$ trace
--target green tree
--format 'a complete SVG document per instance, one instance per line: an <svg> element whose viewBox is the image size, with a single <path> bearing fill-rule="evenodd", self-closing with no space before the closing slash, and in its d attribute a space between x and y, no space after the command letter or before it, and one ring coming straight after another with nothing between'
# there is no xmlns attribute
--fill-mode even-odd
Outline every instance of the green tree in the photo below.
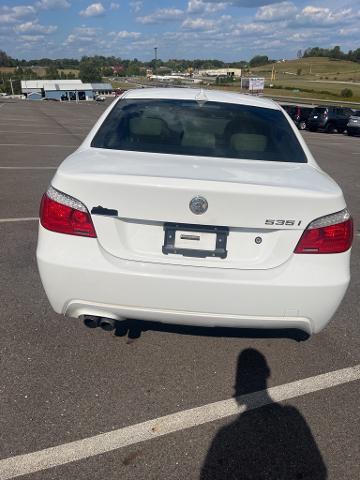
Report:
<svg viewBox="0 0 360 480"><path fill-rule="evenodd" d="M7 55L5 51L0 50L0 66L9 67L15 66L16 64L16 60L12 59L11 57Z"/></svg>
<svg viewBox="0 0 360 480"><path fill-rule="evenodd" d="M46 68L45 78L47 79L54 80L59 78L59 74L57 69L55 66L51 65L50 66Z"/></svg>
<svg viewBox="0 0 360 480"><path fill-rule="evenodd" d="M102 75L106 77L109 77L114 75L113 70L111 67L108 67L106 66L102 68Z"/></svg>
<svg viewBox="0 0 360 480"><path fill-rule="evenodd" d="M343 88L345 89L342 89L340 93L342 97L349 98L353 96L353 92L352 90L348 88Z"/></svg>
<svg viewBox="0 0 360 480"><path fill-rule="evenodd" d="M255 67L265 65L269 63L269 59L268 56L264 55L265 56L257 55L253 57L249 62L250 67Z"/></svg>
<svg viewBox="0 0 360 480"><path fill-rule="evenodd" d="M79 76L81 80L85 83L100 82L102 81L101 70L97 60L93 60L89 58L84 58L80 63Z"/></svg>

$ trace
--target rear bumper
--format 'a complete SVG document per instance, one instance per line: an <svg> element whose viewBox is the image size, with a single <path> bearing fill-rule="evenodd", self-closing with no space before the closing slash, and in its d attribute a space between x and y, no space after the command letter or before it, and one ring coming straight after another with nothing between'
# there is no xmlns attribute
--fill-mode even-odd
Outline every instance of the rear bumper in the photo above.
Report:
<svg viewBox="0 0 360 480"><path fill-rule="evenodd" d="M320 331L329 321L343 298L350 279L349 266L350 252L331 255L294 255L280 267L264 270L237 270L150 263L122 260L107 254L99 245L97 240L53 233L40 226L37 253L38 265L43 285L53 309L58 313L73 317L89 314L119 319L129 318L190 325L258 328L299 328L310 334Z"/></svg>
<svg viewBox="0 0 360 480"><path fill-rule="evenodd" d="M318 129L324 129L326 125L326 123L325 122L321 122L308 120L306 123L307 123L307 126L310 130L311 128Z"/></svg>
<svg viewBox="0 0 360 480"><path fill-rule="evenodd" d="M351 134L356 135L360 135L360 125L358 126L348 125L347 127L347 131Z"/></svg>

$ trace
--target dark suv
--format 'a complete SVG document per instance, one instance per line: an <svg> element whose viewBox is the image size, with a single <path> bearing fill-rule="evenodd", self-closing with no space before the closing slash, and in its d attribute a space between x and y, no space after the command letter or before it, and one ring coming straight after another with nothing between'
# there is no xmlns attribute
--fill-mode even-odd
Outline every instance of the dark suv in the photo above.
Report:
<svg viewBox="0 0 360 480"><path fill-rule="evenodd" d="M360 110L356 110L358 111L353 112L350 118L349 119L347 126L347 132L349 136L351 136L360 135Z"/></svg>
<svg viewBox="0 0 360 480"><path fill-rule="evenodd" d="M333 133L335 130L339 133L343 133L346 129L347 124L349 119L353 112L350 108L343 107L327 106L314 108L310 115L308 119L307 125L309 130L312 131L323 130L328 133Z"/></svg>
<svg viewBox="0 0 360 480"><path fill-rule="evenodd" d="M306 107L294 105L282 105L282 107L289 115L296 125L300 130L304 130L306 127L308 118L311 113L313 109L312 107Z"/></svg>

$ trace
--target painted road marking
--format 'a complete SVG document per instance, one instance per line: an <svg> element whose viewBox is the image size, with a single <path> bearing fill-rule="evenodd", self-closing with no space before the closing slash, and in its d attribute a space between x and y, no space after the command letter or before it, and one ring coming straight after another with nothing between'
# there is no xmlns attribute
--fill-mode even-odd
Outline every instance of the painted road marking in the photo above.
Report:
<svg viewBox="0 0 360 480"><path fill-rule="evenodd" d="M155 419L91 437L38 451L31 453L0 460L0 480L6 480L87 458L165 435L201 425L242 413L246 410L252 410L275 402L279 402L315 392L360 379L360 364L355 366L319 375L245 395L187 410L182 411Z"/></svg>
<svg viewBox="0 0 360 480"><path fill-rule="evenodd" d="M18 222L37 221L40 219L37 217L24 217L22 218L8 218L0 219L0 223L5 223Z"/></svg>

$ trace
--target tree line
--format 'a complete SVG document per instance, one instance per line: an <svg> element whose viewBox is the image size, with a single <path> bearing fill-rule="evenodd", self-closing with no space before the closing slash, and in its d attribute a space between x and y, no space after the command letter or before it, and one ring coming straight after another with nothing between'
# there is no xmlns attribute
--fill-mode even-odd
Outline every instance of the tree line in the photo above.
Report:
<svg viewBox="0 0 360 480"><path fill-rule="evenodd" d="M342 60L346 60L356 62L360 62L360 47L354 50L350 50L346 53L342 51L340 46L336 46L331 49L316 47L307 48L303 53L303 57L328 57L333 59Z"/></svg>
<svg viewBox="0 0 360 480"><path fill-rule="evenodd" d="M228 67L233 68L242 68L252 63L247 61L227 62L215 59L196 59L192 60L180 59L171 59L164 61L160 59L143 62L136 58L132 59L123 59L119 57L111 56L107 57L99 55L91 56L93 57L84 56L80 59L62 58L64 59L54 59L46 58L25 60L23 59L15 59L0 50L0 67L20 67L24 69L34 67L52 67L59 70L66 69L79 69L83 63L92 63L97 67L105 70L117 66L123 67L118 69L118 76L124 76L138 69L145 69L149 68L156 69L167 69L170 71L184 71L188 69L205 69L224 68ZM267 61L268 57L260 57Z"/></svg>

